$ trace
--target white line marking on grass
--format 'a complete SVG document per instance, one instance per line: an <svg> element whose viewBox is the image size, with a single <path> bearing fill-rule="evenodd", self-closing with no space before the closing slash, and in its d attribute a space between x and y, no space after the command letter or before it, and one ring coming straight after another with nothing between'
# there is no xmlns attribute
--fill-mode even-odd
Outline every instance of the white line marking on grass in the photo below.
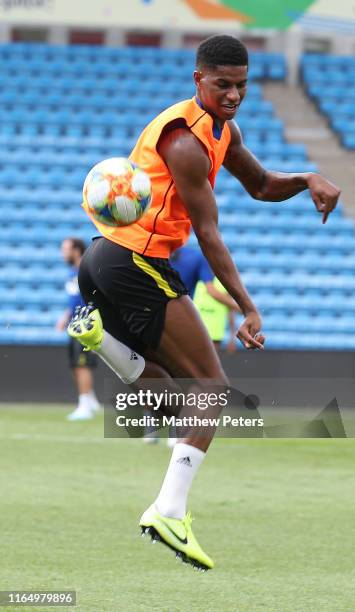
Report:
<svg viewBox="0 0 355 612"><path fill-rule="evenodd" d="M132 441L137 440L141 442L143 438L128 438L130 437L123 438L119 437L115 438L98 438L90 437L68 436L62 436L39 434L35 434L15 433L6 435L0 433L0 440L27 441L59 442L66 443L89 443L100 444L110 442L115 442L118 440L127 440ZM247 447L248 446L243 442L234 446L239 449ZM238 438L234 439L228 438L226 440L235 442ZM167 438L160 438L164 442ZM223 438L217 438L217 440L224 440Z"/></svg>
<svg viewBox="0 0 355 612"><path fill-rule="evenodd" d="M14 440L21 441L25 440L33 441L56 442L61 442L68 443L66 442L91 443L98 443L100 444L108 441L109 440L114 440L117 438L97 438L89 437L67 436L57 436L37 434L25 434L20 433L16 434L0 435L0 440Z"/></svg>

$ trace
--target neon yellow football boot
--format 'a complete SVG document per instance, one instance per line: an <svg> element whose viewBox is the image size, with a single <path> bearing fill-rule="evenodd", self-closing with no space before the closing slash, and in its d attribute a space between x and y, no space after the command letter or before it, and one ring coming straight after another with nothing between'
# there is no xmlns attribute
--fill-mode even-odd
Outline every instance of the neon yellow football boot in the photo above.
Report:
<svg viewBox="0 0 355 612"><path fill-rule="evenodd" d="M90 302L89 305L82 307L78 306L75 311L74 315L68 325L67 332L71 337L76 339L84 346L84 350L86 351L99 349L103 338L103 326L100 314L98 309L95 309L93 305Z"/></svg>
<svg viewBox="0 0 355 612"><path fill-rule="evenodd" d="M145 511L140 520L140 525L142 532L142 537L149 533L153 543L160 541L176 552L176 557L181 559L185 563L190 563L196 570L205 571L214 567L214 563L210 557L203 551L193 534L191 526L192 520L191 513L187 513L183 519L177 519L165 517L158 512L154 504Z"/></svg>

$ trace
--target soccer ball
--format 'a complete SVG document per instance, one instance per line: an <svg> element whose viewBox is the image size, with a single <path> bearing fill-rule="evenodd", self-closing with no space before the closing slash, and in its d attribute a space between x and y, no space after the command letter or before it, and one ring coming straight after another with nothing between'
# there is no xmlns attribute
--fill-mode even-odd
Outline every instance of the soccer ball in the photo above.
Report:
<svg viewBox="0 0 355 612"><path fill-rule="evenodd" d="M110 226L124 226L129 225L140 219L149 207L152 197L150 180L148 175L135 164L126 158L109 158L98 163L89 172L85 180L83 188L83 197L89 211L97 221Z"/></svg>

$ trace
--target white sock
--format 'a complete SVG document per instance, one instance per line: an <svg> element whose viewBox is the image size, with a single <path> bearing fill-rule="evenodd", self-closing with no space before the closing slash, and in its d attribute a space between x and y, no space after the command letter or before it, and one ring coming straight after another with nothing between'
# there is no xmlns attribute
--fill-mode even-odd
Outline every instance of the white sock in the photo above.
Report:
<svg viewBox="0 0 355 612"><path fill-rule="evenodd" d="M92 390L88 392L88 395L90 399L90 403L91 407L96 408L100 407L99 406L99 402L95 393L94 390Z"/></svg>
<svg viewBox="0 0 355 612"><path fill-rule="evenodd" d="M91 408L91 401L90 394L88 393L81 393L83 394L79 394L79 396L78 407L83 409L88 410Z"/></svg>
<svg viewBox="0 0 355 612"><path fill-rule="evenodd" d="M100 348L96 352L103 360L117 375L125 384L130 384L137 380L142 373L145 367L145 362L144 358L131 349L104 330L103 333L103 339Z"/></svg>
<svg viewBox="0 0 355 612"><path fill-rule="evenodd" d="M187 497L194 477L201 463L205 456L205 452L193 446L183 443L177 443L174 448L165 478L158 496L155 502L158 512L165 516L173 518L181 519L185 516L186 512Z"/></svg>

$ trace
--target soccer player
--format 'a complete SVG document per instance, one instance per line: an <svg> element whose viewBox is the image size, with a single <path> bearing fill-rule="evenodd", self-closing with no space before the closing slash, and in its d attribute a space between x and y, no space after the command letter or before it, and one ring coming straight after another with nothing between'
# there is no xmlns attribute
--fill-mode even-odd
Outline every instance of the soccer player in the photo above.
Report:
<svg viewBox="0 0 355 612"><path fill-rule="evenodd" d="M98 410L99 404L94 389L92 369L96 364L96 356L89 352L84 351L82 345L71 337L68 347L69 365L73 372L74 378L78 392L78 404L74 411L67 416L68 421L74 421L91 419ZM83 306L84 302L80 294L78 283L78 272L81 259L86 247L84 243L81 239L73 237L69 237L62 242L61 249L62 256L64 260L70 267L69 275L65 287L68 298L68 307L58 321L55 328L60 331L65 330L77 307Z"/></svg>
<svg viewBox="0 0 355 612"><path fill-rule="evenodd" d="M213 298L230 309L240 312L239 308L235 301L230 297L224 288L220 290L221 286L214 282L214 275L205 257L200 250L189 246L183 246L175 251L171 256L170 261L174 269L177 270L186 288L191 299L194 299L196 288L200 282L204 285L209 296Z"/></svg>
<svg viewBox="0 0 355 612"><path fill-rule="evenodd" d="M188 295L193 299L197 283L200 281L207 284L211 283L214 275L206 259L199 249L194 248L190 246L183 246L172 253L170 260L172 266L179 274L188 292Z"/></svg>
<svg viewBox="0 0 355 612"><path fill-rule="evenodd" d="M206 259L199 249L196 249L189 246L184 246L173 253L170 260L174 268L178 271L183 282L199 313L216 348L219 349L225 334L226 321L228 317L230 337L227 347L228 352L234 352L236 349L235 338L236 334L235 321L235 313L241 311L238 305L228 293L217 278L214 275Z"/></svg>
<svg viewBox="0 0 355 612"><path fill-rule="evenodd" d="M225 335L227 319L228 320L229 338L226 349L231 354L236 351L236 337L235 312L241 312L238 306L232 299L216 277L207 284L202 282L198 282L196 288L193 299L194 304L217 350L219 350Z"/></svg>
<svg viewBox="0 0 355 612"><path fill-rule="evenodd" d="M143 130L129 158L150 175L153 194L152 206L139 221L125 227L111 227L93 220L103 237L94 240L84 255L79 274L79 285L86 303L93 302L93 307L82 310L69 326L69 333L80 340L86 348L95 350L125 382L131 383L144 377L158 378L174 384L174 378L212 379L226 388L228 382L215 349L180 278L168 262L171 253L186 242L192 224L200 246L214 273L240 307L245 318L238 330L238 337L247 349L263 349L265 339L261 332L260 316L242 281L218 230L217 208L213 189L217 172L222 164L256 200L283 201L307 189L325 222L338 201L340 190L320 175L313 173L286 174L265 170L245 146L239 129L233 120L247 92L248 56L245 46L233 36L217 35L202 42L197 51L195 73L196 96L167 108ZM188 492L213 436L213 431L203 437L193 428L176 444L160 491L154 502L144 513L140 521L141 528L164 542L186 561L204 569L212 568L214 564L195 539L191 527L191 516L186 510Z"/></svg>

